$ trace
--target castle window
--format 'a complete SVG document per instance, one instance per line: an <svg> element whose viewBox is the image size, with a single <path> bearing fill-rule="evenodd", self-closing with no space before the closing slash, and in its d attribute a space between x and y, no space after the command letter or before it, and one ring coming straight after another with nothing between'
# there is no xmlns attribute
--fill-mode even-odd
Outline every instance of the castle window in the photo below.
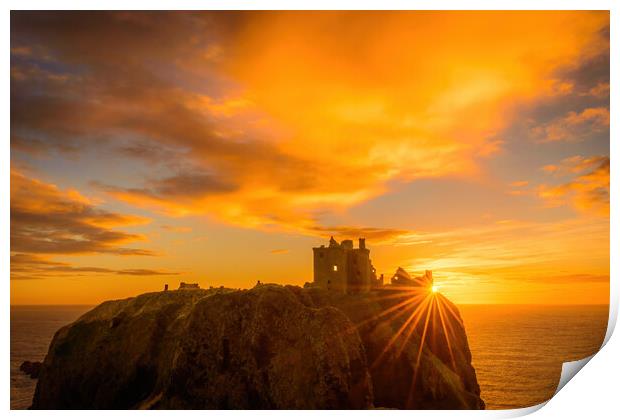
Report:
<svg viewBox="0 0 620 420"><path fill-rule="evenodd" d="M333 266L333 271L336 272L338 271L338 266L336 265Z"/></svg>

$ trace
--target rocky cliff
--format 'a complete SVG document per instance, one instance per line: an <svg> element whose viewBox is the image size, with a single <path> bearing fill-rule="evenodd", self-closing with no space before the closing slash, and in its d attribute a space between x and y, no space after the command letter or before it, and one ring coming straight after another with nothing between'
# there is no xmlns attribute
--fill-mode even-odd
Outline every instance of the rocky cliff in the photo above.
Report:
<svg viewBox="0 0 620 420"><path fill-rule="evenodd" d="M408 291L388 290L352 295L336 294L321 289L271 285L262 285L245 291L225 289L185 290L151 293L128 299L105 302L56 333L41 369L32 407L36 409L73 408L250 409L274 408L299 409L360 409L365 408L484 409L463 325L455 306L439 295L418 296Z"/></svg>

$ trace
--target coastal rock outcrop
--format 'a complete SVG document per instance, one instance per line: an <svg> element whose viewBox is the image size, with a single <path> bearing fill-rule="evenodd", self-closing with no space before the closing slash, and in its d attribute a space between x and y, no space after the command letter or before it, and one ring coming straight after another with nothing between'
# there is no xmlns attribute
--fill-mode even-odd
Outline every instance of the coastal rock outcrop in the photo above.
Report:
<svg viewBox="0 0 620 420"><path fill-rule="evenodd" d="M37 379L39 375L39 374L42 364L43 363L39 362L24 361L20 366L20 371L27 375L32 379Z"/></svg>
<svg viewBox="0 0 620 420"><path fill-rule="evenodd" d="M134 298L105 302L56 333L42 366L32 405L34 409L75 408L262 409L463 408L483 408L462 322L450 319L450 329L439 327L438 310L429 307L416 325L406 320L420 305L411 306L400 290L346 295L318 289L290 286L260 285L250 290L212 289L181 290L145 294ZM459 316L452 304L450 317ZM443 334L448 334L449 349Z"/></svg>

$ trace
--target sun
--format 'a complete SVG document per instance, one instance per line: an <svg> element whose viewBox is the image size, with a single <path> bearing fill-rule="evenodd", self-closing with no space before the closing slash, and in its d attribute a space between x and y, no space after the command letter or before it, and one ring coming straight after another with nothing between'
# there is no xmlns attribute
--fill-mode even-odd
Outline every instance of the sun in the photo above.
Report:
<svg viewBox="0 0 620 420"><path fill-rule="evenodd" d="M435 285L434 284L431 288L431 292L433 293L437 293L439 290L439 286Z"/></svg>

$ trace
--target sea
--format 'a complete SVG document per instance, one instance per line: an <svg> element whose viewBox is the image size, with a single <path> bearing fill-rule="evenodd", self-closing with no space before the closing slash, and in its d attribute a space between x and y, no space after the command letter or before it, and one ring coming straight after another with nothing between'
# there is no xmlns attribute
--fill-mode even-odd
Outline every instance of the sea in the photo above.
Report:
<svg viewBox="0 0 620 420"><path fill-rule="evenodd" d="M555 393L560 377L563 362L579 360L594 354L601 348L606 332L609 313L609 305L582 306L493 305L458 305L464 322L472 356L472 361L487 409L506 409L530 407L549 400Z"/></svg>
<svg viewBox="0 0 620 420"><path fill-rule="evenodd" d="M608 305L584 306L497 305L459 305L466 330L472 355L472 360L481 389L481 397L485 401L487 409L506 409L527 407L541 403L552 397L558 384L563 362L581 359L593 354L600 348L606 332L608 316ZM24 361L43 361L54 333L61 327L74 321L92 307L86 306L11 306L10 392L10 409L25 409L30 406L36 382L20 371L19 366Z"/></svg>

